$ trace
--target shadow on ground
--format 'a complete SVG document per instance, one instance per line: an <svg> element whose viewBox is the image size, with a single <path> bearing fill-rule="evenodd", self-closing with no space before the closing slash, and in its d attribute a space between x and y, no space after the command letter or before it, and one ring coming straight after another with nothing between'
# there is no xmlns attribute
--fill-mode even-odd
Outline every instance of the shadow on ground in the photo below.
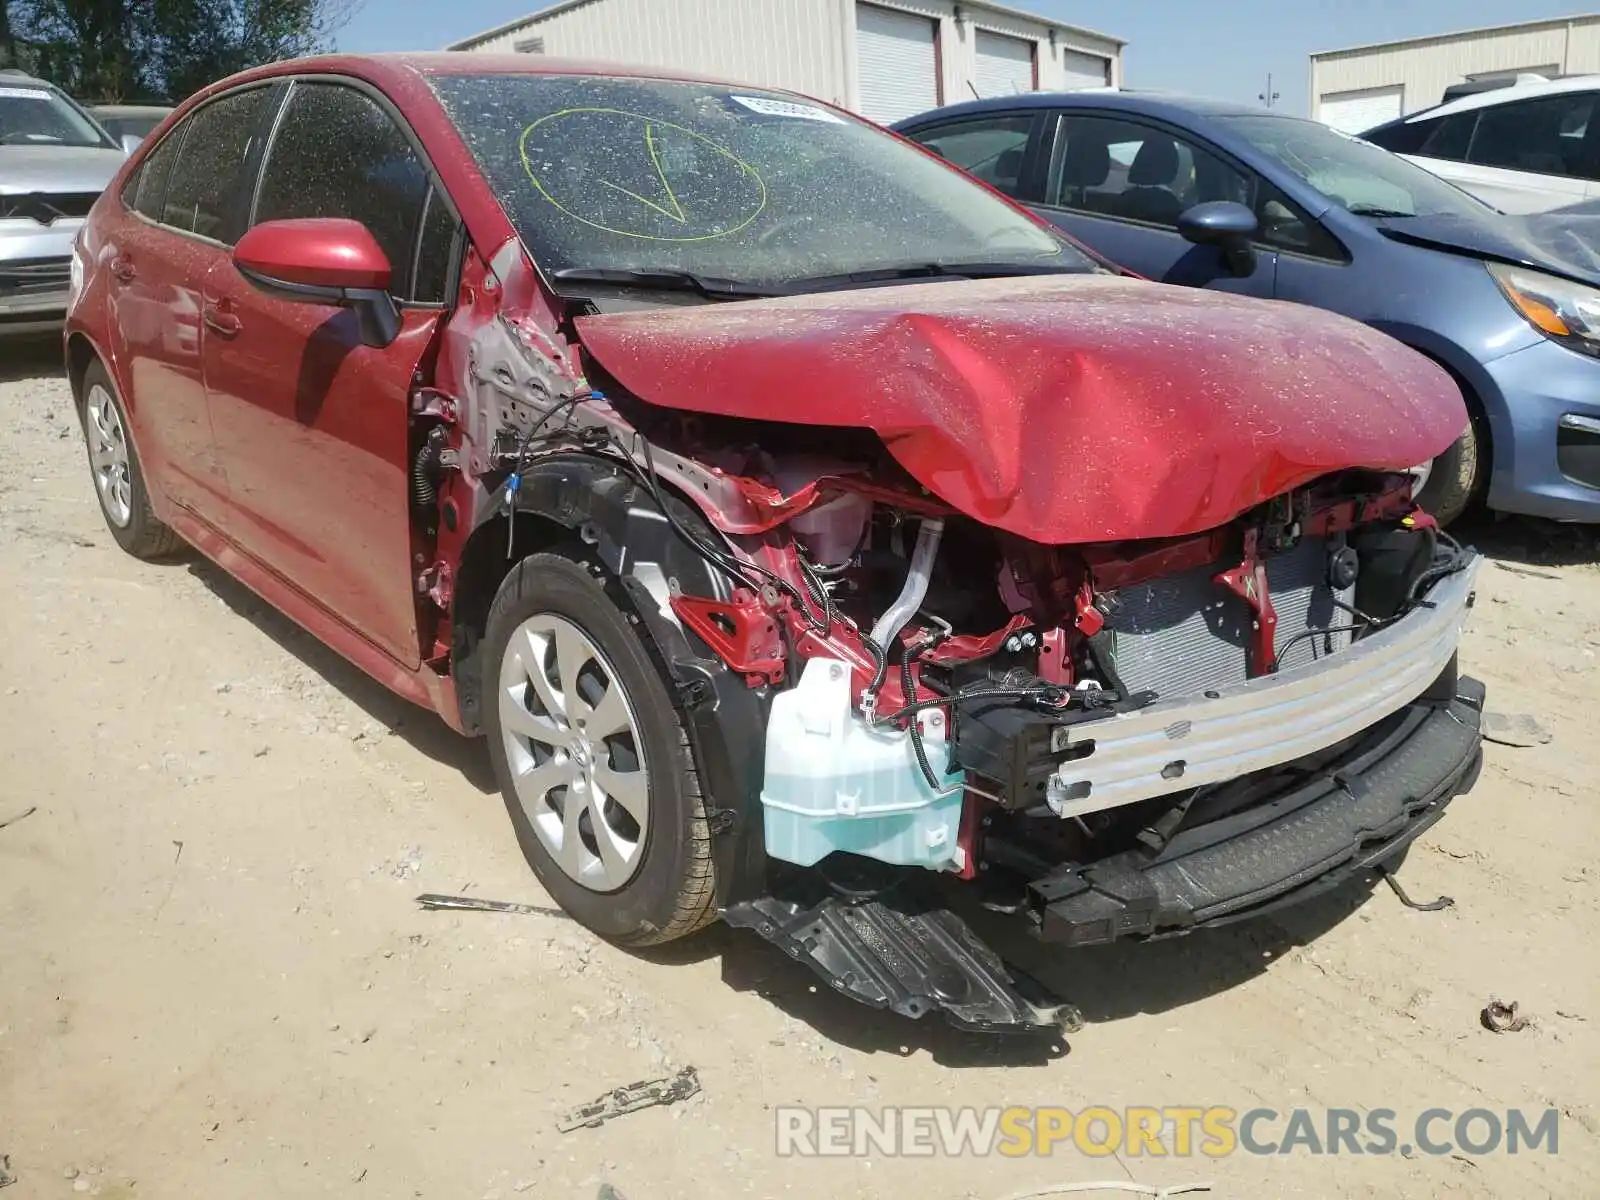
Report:
<svg viewBox="0 0 1600 1200"><path fill-rule="evenodd" d="M13 382L30 378L60 376L65 373L61 338L57 335L29 336L0 341L0 382Z"/></svg>
<svg viewBox="0 0 1600 1200"><path fill-rule="evenodd" d="M640 952L639 957L666 967L718 958L723 984L736 991L754 993L828 1043L866 1053L908 1057L923 1052L942 1065L950 1068L1040 1066L1070 1053L1065 1038L1053 1031L983 1036L955 1028L937 1014L917 1021L874 1008L837 994L809 968L794 961L754 933L718 924L688 939Z"/></svg>
<svg viewBox="0 0 1600 1200"><path fill-rule="evenodd" d="M1267 916L1174 939L1067 951L1038 942L1013 918L980 930L996 951L1081 1010L1087 1027L1074 1038L1094 1037L1094 1026L1141 1014L1161 1014L1233 988L1269 970L1276 961L1350 918L1374 897L1369 883L1357 884ZM695 937L640 954L649 961L667 966L719 957L723 982L735 990L755 993L826 1040L864 1053L909 1056L921 1052L948 1068L1042 1065L1070 1054L1069 1040L1055 1033L976 1034L957 1029L936 1013L918 1021L866 1006L839 995L807 967L793 961L753 933L718 925Z"/></svg>
<svg viewBox="0 0 1600 1200"><path fill-rule="evenodd" d="M486 795L499 793L482 740L459 735L434 714L404 700L339 655L210 561L195 555L187 562L188 571L239 616L249 621L284 650L300 660L367 714L428 758L460 772L470 785Z"/></svg>
<svg viewBox="0 0 1600 1200"><path fill-rule="evenodd" d="M1600 563L1600 526L1559 523L1537 518L1500 515L1480 512L1453 525L1449 532L1464 544L1471 545L1495 561L1511 566L1554 567Z"/></svg>

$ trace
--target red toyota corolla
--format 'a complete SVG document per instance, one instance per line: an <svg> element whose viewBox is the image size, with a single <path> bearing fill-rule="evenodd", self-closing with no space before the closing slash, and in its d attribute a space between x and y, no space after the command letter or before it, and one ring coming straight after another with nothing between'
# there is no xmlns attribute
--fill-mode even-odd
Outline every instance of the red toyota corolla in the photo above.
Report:
<svg viewBox="0 0 1600 1200"><path fill-rule="evenodd" d="M1476 774L1481 686L1456 672L1455 652L1479 563L1413 506L1407 467L1442 452L1467 422L1460 396L1442 370L1376 332L1327 313L1119 278L1001 196L926 153L837 109L783 92L539 59L430 55L286 62L227 79L190 100L150 137L95 207L75 251L66 353L104 519L128 552L155 559L191 544L389 687L488 744L517 837L540 882L576 919L615 941L637 946L687 935L719 915L778 944L847 995L915 1017L937 1009L970 1028L1071 1022L1071 1008L1001 961L961 917L978 900L1061 946L1166 935L1243 917L1394 864ZM1222 228L1196 255L1237 252Z"/></svg>

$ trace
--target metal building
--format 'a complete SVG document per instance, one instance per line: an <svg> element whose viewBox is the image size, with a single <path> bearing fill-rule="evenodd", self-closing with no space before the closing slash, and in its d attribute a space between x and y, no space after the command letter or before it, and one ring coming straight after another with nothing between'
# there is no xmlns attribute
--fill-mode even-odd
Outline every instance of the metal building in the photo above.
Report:
<svg viewBox="0 0 1600 1200"><path fill-rule="evenodd" d="M1122 40L1058 23L1017 9L978 0L608 0L564 0L531 15L452 44L450 50L493 52L512 51L638 63L800 91L887 123L945 103L1031 90L1057 90L1120 84Z"/></svg>
<svg viewBox="0 0 1600 1200"><path fill-rule="evenodd" d="M1449 86L1514 78L1523 73L1547 77L1600 72L1600 14L1536 21L1312 54L1310 61L1311 116L1346 132L1360 132L1382 122L1438 104Z"/></svg>

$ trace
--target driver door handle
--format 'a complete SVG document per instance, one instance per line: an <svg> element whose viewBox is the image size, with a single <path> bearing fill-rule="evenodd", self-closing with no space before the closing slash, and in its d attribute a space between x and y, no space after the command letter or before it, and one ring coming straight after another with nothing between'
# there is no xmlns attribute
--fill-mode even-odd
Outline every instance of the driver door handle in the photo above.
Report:
<svg viewBox="0 0 1600 1200"><path fill-rule="evenodd" d="M202 318L206 326L220 336L231 339L242 330L242 324L237 314L231 311L231 305L224 301L217 304L207 303L203 309Z"/></svg>

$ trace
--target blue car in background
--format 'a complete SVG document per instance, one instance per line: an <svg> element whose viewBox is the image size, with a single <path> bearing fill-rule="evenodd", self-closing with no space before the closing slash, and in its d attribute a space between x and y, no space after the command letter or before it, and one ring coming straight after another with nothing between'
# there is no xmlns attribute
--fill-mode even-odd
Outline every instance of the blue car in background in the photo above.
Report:
<svg viewBox="0 0 1600 1200"><path fill-rule="evenodd" d="M1432 463L1418 466L1420 503L1445 522L1481 497L1492 509L1576 521L1600 521L1600 218L1600 210L1509 217L1392 153L1314 122L1253 108L1146 93L1092 92L1008 96L948 107L902 121L896 129L1015 198L1114 262L1151 279L1316 305L1368 323L1438 361L1456 377L1474 419L1459 441Z"/></svg>

